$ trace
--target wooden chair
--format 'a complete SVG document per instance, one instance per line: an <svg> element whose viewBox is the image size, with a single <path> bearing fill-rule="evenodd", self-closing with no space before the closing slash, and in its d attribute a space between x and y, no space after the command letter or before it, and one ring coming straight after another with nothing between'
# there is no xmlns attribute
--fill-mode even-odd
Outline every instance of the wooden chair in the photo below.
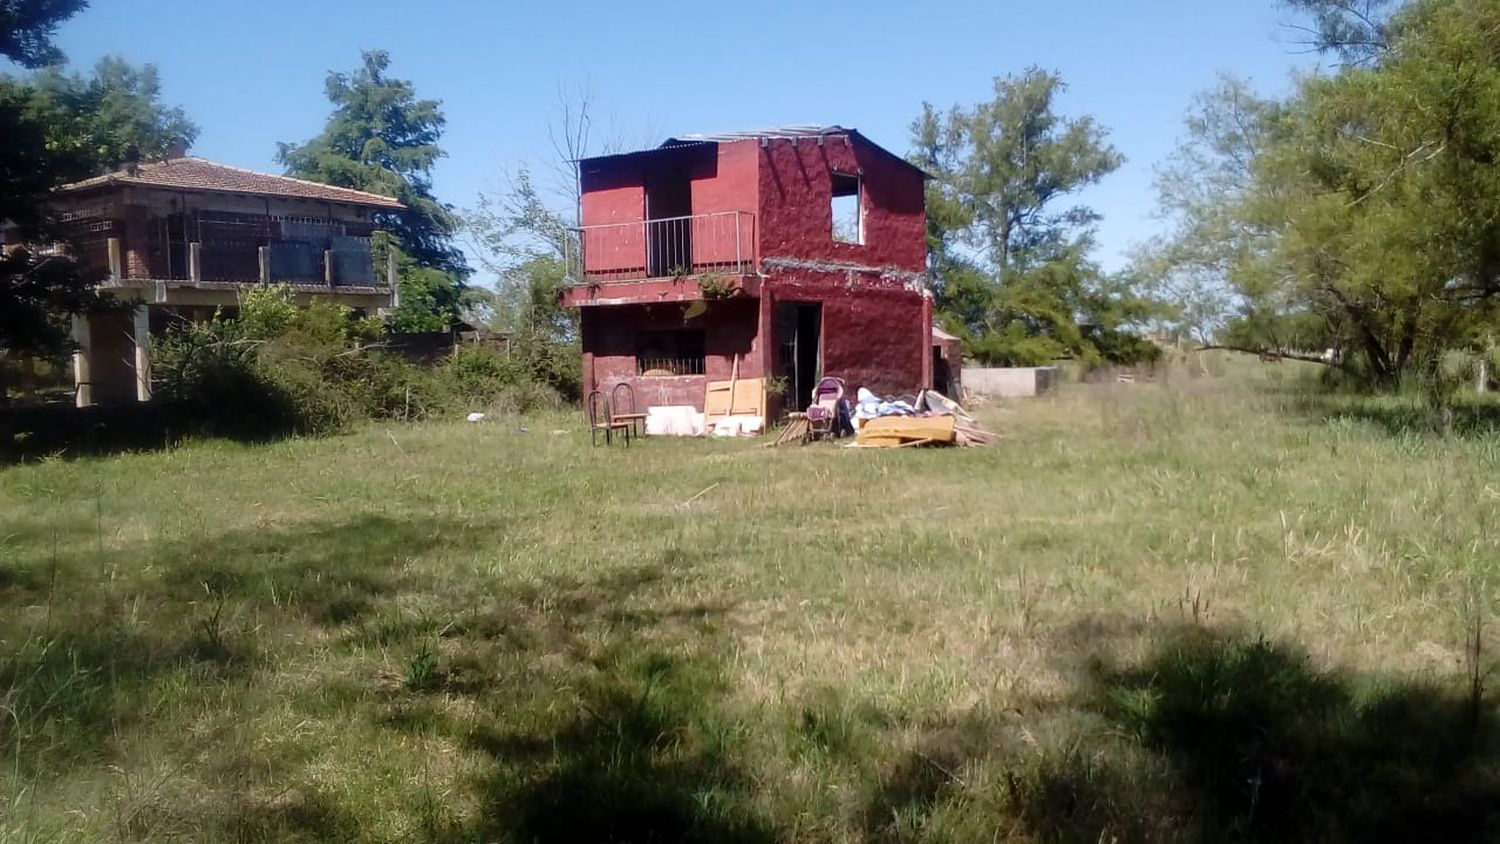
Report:
<svg viewBox="0 0 1500 844"><path fill-rule="evenodd" d="M644 435L647 412L637 411L632 386L626 382L616 383L610 392L609 405L611 412L611 419L617 422L623 421L630 423L632 432L639 436Z"/></svg>
<svg viewBox="0 0 1500 844"><path fill-rule="evenodd" d="M595 390L588 395L585 408L591 433L591 444L597 447L597 436L602 431L606 438L606 445L611 445L614 432L617 430L623 433L628 448L632 423L625 421L617 421L612 417L608 400L601 391Z"/></svg>

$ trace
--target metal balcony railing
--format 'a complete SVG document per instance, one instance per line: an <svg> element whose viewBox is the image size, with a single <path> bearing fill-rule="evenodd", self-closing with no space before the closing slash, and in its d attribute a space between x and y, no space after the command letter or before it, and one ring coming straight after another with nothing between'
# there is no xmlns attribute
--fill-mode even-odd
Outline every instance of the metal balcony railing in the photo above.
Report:
<svg viewBox="0 0 1500 844"><path fill-rule="evenodd" d="M708 273L745 274L755 272L754 216L747 212L729 211L679 217L586 226L574 230L574 237L568 239L566 261L568 277L575 282L594 282L676 277Z"/></svg>

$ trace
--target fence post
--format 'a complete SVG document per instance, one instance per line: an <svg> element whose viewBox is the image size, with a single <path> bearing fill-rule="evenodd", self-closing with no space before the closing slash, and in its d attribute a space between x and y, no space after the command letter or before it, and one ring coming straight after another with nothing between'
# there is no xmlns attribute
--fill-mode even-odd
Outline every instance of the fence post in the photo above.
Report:
<svg viewBox="0 0 1500 844"><path fill-rule="evenodd" d="M323 254L324 264L324 279L326 286L333 288L335 279L334 252L330 249L325 249Z"/></svg>
<svg viewBox="0 0 1500 844"><path fill-rule="evenodd" d="M258 249L259 269L260 283L265 284L269 284L271 279L271 271L270 252L268 246L260 246Z"/></svg>

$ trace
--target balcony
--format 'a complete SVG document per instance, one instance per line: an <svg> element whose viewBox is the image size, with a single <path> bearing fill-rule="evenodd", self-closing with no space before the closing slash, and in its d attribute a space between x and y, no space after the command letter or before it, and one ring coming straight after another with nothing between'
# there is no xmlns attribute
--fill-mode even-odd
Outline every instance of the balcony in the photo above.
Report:
<svg viewBox="0 0 1500 844"><path fill-rule="evenodd" d="M331 242L230 240L192 241L163 244L154 242L127 261L118 236L77 240L74 250L80 262L109 269L107 285L129 287L146 282L175 282L185 286L207 288L233 288L247 284L285 283L301 289L389 290L394 284L394 265L387 266L384 273L376 273L369 237L343 237Z"/></svg>
<svg viewBox="0 0 1500 844"><path fill-rule="evenodd" d="M657 279L681 279L709 274L742 276L756 273L754 215L747 212L728 211L677 217L587 226L574 230L567 243L566 264L568 278L571 283L589 285Z"/></svg>

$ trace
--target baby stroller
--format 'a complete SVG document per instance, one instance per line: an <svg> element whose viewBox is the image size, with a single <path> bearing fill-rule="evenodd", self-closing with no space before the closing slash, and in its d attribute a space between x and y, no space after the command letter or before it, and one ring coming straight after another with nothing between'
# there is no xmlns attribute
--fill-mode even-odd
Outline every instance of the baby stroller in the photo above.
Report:
<svg viewBox="0 0 1500 844"><path fill-rule="evenodd" d="M808 440L837 438L853 432L846 400L846 386L843 379L835 377L824 377L818 383L811 395L812 404L807 408Z"/></svg>

